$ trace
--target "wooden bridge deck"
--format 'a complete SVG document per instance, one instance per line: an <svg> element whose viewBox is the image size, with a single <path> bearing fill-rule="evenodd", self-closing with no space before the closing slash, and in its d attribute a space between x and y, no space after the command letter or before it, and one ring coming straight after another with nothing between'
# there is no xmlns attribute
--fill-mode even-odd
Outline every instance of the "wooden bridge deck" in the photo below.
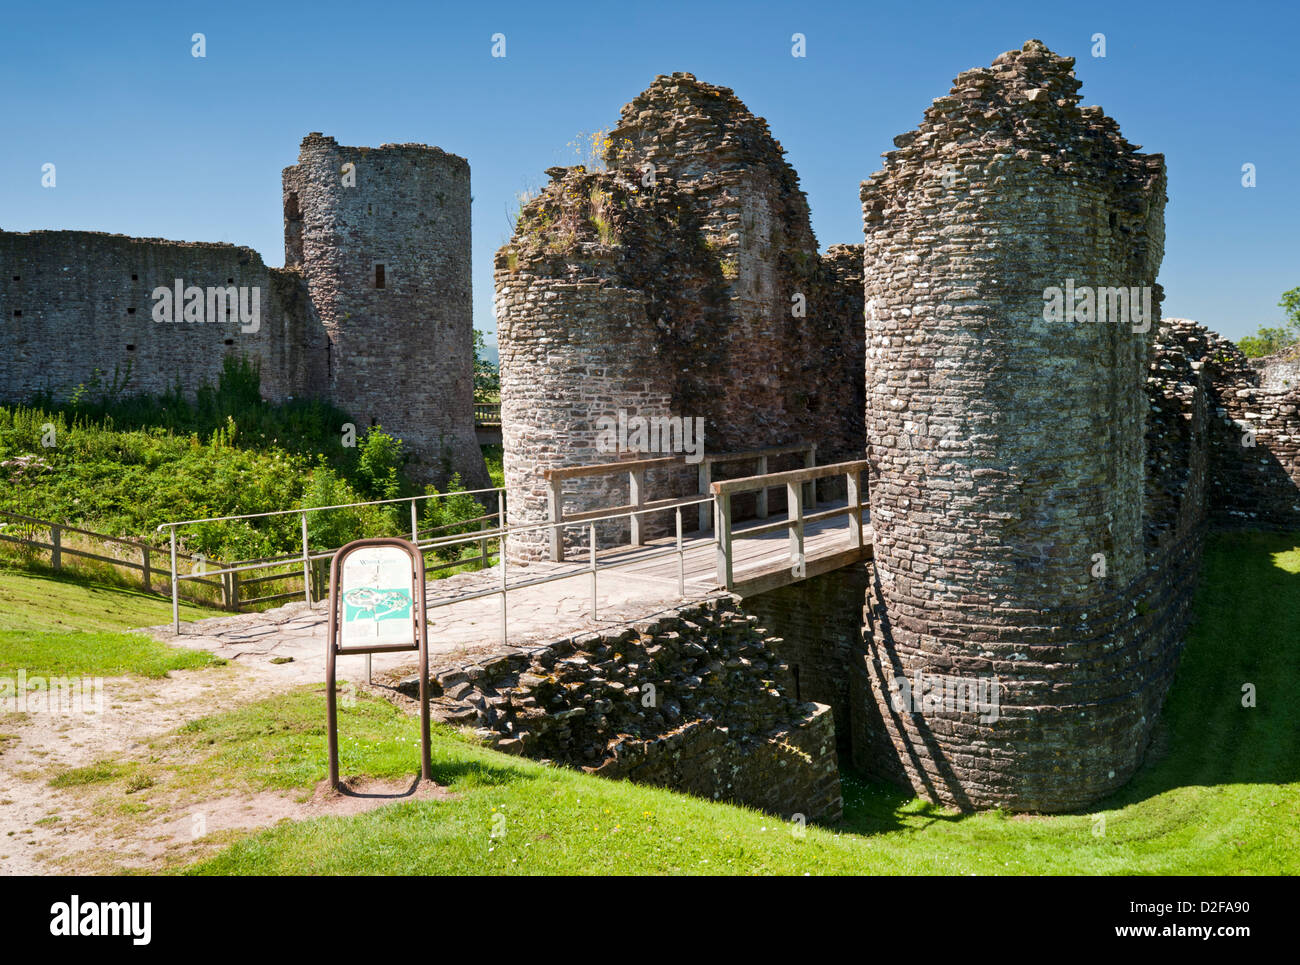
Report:
<svg viewBox="0 0 1300 965"><path fill-rule="evenodd" d="M784 520L785 513L773 513L767 518L733 523L733 591L743 596L765 592L872 557L872 531L864 517L862 546L850 545L848 517L841 516L804 524L804 575L796 577L790 553L788 530L784 528L747 537L746 532ZM674 536L647 541L643 546L621 546L597 552L600 569L617 564L619 575L677 588L679 575L678 554L656 555L676 546ZM716 544L712 533L697 533L684 536L684 571L687 596L708 594L723 588L718 576ZM817 511L846 507L846 500L819 502ZM654 555L654 559L638 559Z"/></svg>

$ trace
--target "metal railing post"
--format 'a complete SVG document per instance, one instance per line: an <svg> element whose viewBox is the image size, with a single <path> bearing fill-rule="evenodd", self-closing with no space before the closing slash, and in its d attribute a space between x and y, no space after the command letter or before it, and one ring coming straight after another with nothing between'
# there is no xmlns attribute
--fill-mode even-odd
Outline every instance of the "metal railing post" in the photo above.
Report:
<svg viewBox="0 0 1300 965"><path fill-rule="evenodd" d="M711 460L706 456L699 465L698 470L699 495L708 496L711 479ZM712 527L712 508L708 502L701 502L698 508L698 527L701 532L708 532Z"/></svg>
<svg viewBox="0 0 1300 965"><path fill-rule="evenodd" d="M504 647L507 643L508 638L507 595L507 571L506 548L506 534L503 526L500 538L500 555L499 560L501 571L501 642Z"/></svg>
<svg viewBox="0 0 1300 965"><path fill-rule="evenodd" d="M170 528L170 552L173 628L174 633L179 635L179 612L178 589L177 558L177 549L176 528L173 524Z"/></svg>
<svg viewBox="0 0 1300 965"><path fill-rule="evenodd" d="M412 497L410 503L411 539L412 543L418 544L418 518L416 500Z"/></svg>
<svg viewBox="0 0 1300 965"><path fill-rule="evenodd" d="M503 538L501 560L504 567L504 553L505 545L504 538L506 531L506 519L505 496L503 489L498 495L498 526ZM486 540L483 544L486 545Z"/></svg>
<svg viewBox="0 0 1300 965"><path fill-rule="evenodd" d="M308 532L307 513L303 511L300 518L301 522L302 555L304 588L304 598L309 607L312 603L310 571L310 556L308 546Z"/></svg>
<svg viewBox="0 0 1300 965"><path fill-rule="evenodd" d="M677 506L676 511L676 540L679 574L679 596L685 598L685 580L683 534L683 527L682 506Z"/></svg>
<svg viewBox="0 0 1300 965"><path fill-rule="evenodd" d="M598 608L597 599L597 560L596 537L596 526L594 522L589 527L590 545L591 588L592 600L592 617L594 621L597 617Z"/></svg>

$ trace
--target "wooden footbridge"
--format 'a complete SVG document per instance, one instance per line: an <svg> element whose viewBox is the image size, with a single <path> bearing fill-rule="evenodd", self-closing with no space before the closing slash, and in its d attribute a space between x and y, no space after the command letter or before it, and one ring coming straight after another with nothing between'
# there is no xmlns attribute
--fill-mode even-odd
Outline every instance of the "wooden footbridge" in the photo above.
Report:
<svg viewBox="0 0 1300 965"><path fill-rule="evenodd" d="M495 503L492 515L469 522L483 527L471 534L449 537L420 531L417 503L451 494L384 501L410 503L411 540L427 553L474 545L486 564L489 545L496 545L497 565L474 580L433 580L428 584L427 605L430 611L454 606L459 614L477 611L492 619L490 597L499 604L501 644L508 642L511 607L537 597L537 587L565 580L589 580L590 616L597 619L601 601L636 599L664 603L701 599L722 590L751 596L796 583L872 557L872 534L862 486L868 462L859 460L816 466L814 445L800 445L704 456L693 468L680 456L551 469L545 473L550 495L548 519L509 525L503 489L473 491L482 502ZM627 474L628 503L567 513L565 486L578 479ZM308 546L308 514L346 507L282 511L301 516L302 552L292 563L302 567L304 586L313 563L331 557L336 550ZM680 494L682 476L691 467L698 473L697 493L651 499L647 478L669 479ZM548 545L550 559L528 563L510 563L510 540L528 535L530 543ZM175 632L180 633L176 610L179 582L200 576L176 571L177 530L215 520L192 520L169 523L173 550L172 581ZM802 455L803 468L768 473L770 460ZM754 475L715 480L720 465L755 469ZM578 560L566 546L565 532L586 531ZM602 547L600 533L616 523L627 539ZM203 579L238 572L252 566L241 565L204 571ZM304 594L308 605L316 603L309 588ZM744 504L747 518L739 519L738 504ZM647 535L653 530L670 532L662 537Z"/></svg>
<svg viewBox="0 0 1300 965"><path fill-rule="evenodd" d="M550 560L564 559L563 529L627 518L631 538L626 546L597 549L595 559L601 566L617 566L648 579L677 579L683 596L688 586L705 591L723 589L750 595L797 582L872 556L868 511L861 498L865 459L816 467L814 445L802 445L704 456L698 465L699 492L694 496L648 500L646 482L648 472L683 467L683 457L670 457L548 470ZM564 484L572 479L627 474L630 503L566 515ZM676 536L653 539L642 538L646 516L669 513L675 514ZM753 462L756 474L723 481L712 481L715 465ZM805 468L773 473L766 471L770 459L802 454ZM818 502L818 483L843 479L845 496ZM740 497L752 496L753 519L739 520L733 509ZM771 491L784 493L785 513L769 513ZM697 521L693 534L685 534L683 513L690 508ZM594 530L587 543L594 545Z"/></svg>

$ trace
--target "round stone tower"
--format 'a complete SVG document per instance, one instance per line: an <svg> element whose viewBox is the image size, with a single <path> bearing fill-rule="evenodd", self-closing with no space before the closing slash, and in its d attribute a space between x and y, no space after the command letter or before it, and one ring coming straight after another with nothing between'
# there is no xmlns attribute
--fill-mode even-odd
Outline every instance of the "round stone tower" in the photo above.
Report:
<svg viewBox="0 0 1300 965"><path fill-rule="evenodd" d="M327 336L326 395L357 418L359 433L375 423L403 439L414 457L415 477L442 483L454 472L468 488L489 486L485 465L474 433L469 167L465 159L424 144L383 145L377 149L340 146L334 139L313 132L302 141L298 165L284 169L283 179L287 267L303 270L311 303Z"/></svg>
<svg viewBox="0 0 1300 965"><path fill-rule="evenodd" d="M1119 787L1138 766L1166 688L1179 641L1161 622L1158 581L1152 582L1144 552L1144 445L1148 348L1158 326L1165 184L1163 157L1137 153L1099 108L1079 107L1073 62L1032 41L957 79L950 95L935 100L919 130L898 137L883 170L864 183L867 430L876 575L868 612L866 668L877 714L866 764L891 773L924 797L959 806L1056 811L1079 807Z"/></svg>
<svg viewBox="0 0 1300 965"><path fill-rule="evenodd" d="M547 469L611 462L632 452L614 453L600 443L600 425L613 418L701 421L710 454L814 442L821 462L861 456L861 282L857 271L843 271L841 250L819 256L804 192L765 120L752 114L730 89L708 84L685 72L661 76L624 108L608 139L602 169L551 168L551 182L520 212L514 237L498 254L495 264L508 518L515 524L546 519ZM564 485L573 511L607 508L628 500L625 476L572 478ZM646 480L650 500L697 492L697 469L692 465ZM545 532L518 534L511 550L523 559L545 555ZM769 472L802 466L800 456L773 457ZM750 475L755 463L732 462L716 475ZM646 519L651 536L657 524L674 530L670 513ZM732 509L743 515L751 504L743 498ZM662 446L642 451L645 456L666 455ZM691 508L684 523L692 529L697 513Z"/></svg>

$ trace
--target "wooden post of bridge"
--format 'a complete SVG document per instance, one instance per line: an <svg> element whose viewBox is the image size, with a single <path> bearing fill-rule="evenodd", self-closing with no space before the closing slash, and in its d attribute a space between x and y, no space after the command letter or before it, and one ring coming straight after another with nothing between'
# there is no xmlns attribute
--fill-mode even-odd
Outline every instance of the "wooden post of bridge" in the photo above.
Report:
<svg viewBox="0 0 1300 965"><path fill-rule="evenodd" d="M717 516L716 520L717 552L717 580L724 588L731 589L733 582L733 562L732 558L731 507L730 494L723 492L716 495L715 502Z"/></svg>
<svg viewBox="0 0 1300 965"><path fill-rule="evenodd" d="M803 495L801 483L787 483L787 492L789 531L789 549L796 579L802 579L806 568L804 553Z"/></svg>
<svg viewBox="0 0 1300 965"><path fill-rule="evenodd" d="M54 570L59 570L61 567L61 538L62 528L56 524L50 525L51 541L51 565Z"/></svg>
<svg viewBox="0 0 1300 965"><path fill-rule="evenodd" d="M635 514L635 510L644 505L646 489L645 482L645 469L640 469L629 472L629 503L634 507L634 512L630 519L630 545L638 546L643 544L643 534L641 517Z"/></svg>
<svg viewBox="0 0 1300 965"><path fill-rule="evenodd" d="M548 499L549 519L552 524L559 524L563 517L563 480L559 478L549 478ZM564 560L563 536L560 525L554 525L549 528L550 548L551 561L560 562Z"/></svg>
<svg viewBox="0 0 1300 965"><path fill-rule="evenodd" d="M756 514L757 518L763 519L768 517L768 492L767 488L760 488L757 493L756 500ZM766 475L768 471L768 457L765 455L758 458L757 475L760 476Z"/></svg>
<svg viewBox="0 0 1300 965"><path fill-rule="evenodd" d="M811 510L815 510L817 504L816 487L816 481L812 480L805 484L803 499L804 504ZM805 468L814 468L816 464L816 443L810 445L805 457Z"/></svg>
<svg viewBox="0 0 1300 965"><path fill-rule="evenodd" d="M862 508L860 490L860 471L851 471L846 474L846 488L849 524L849 537L850 547L861 549L863 545Z"/></svg>

